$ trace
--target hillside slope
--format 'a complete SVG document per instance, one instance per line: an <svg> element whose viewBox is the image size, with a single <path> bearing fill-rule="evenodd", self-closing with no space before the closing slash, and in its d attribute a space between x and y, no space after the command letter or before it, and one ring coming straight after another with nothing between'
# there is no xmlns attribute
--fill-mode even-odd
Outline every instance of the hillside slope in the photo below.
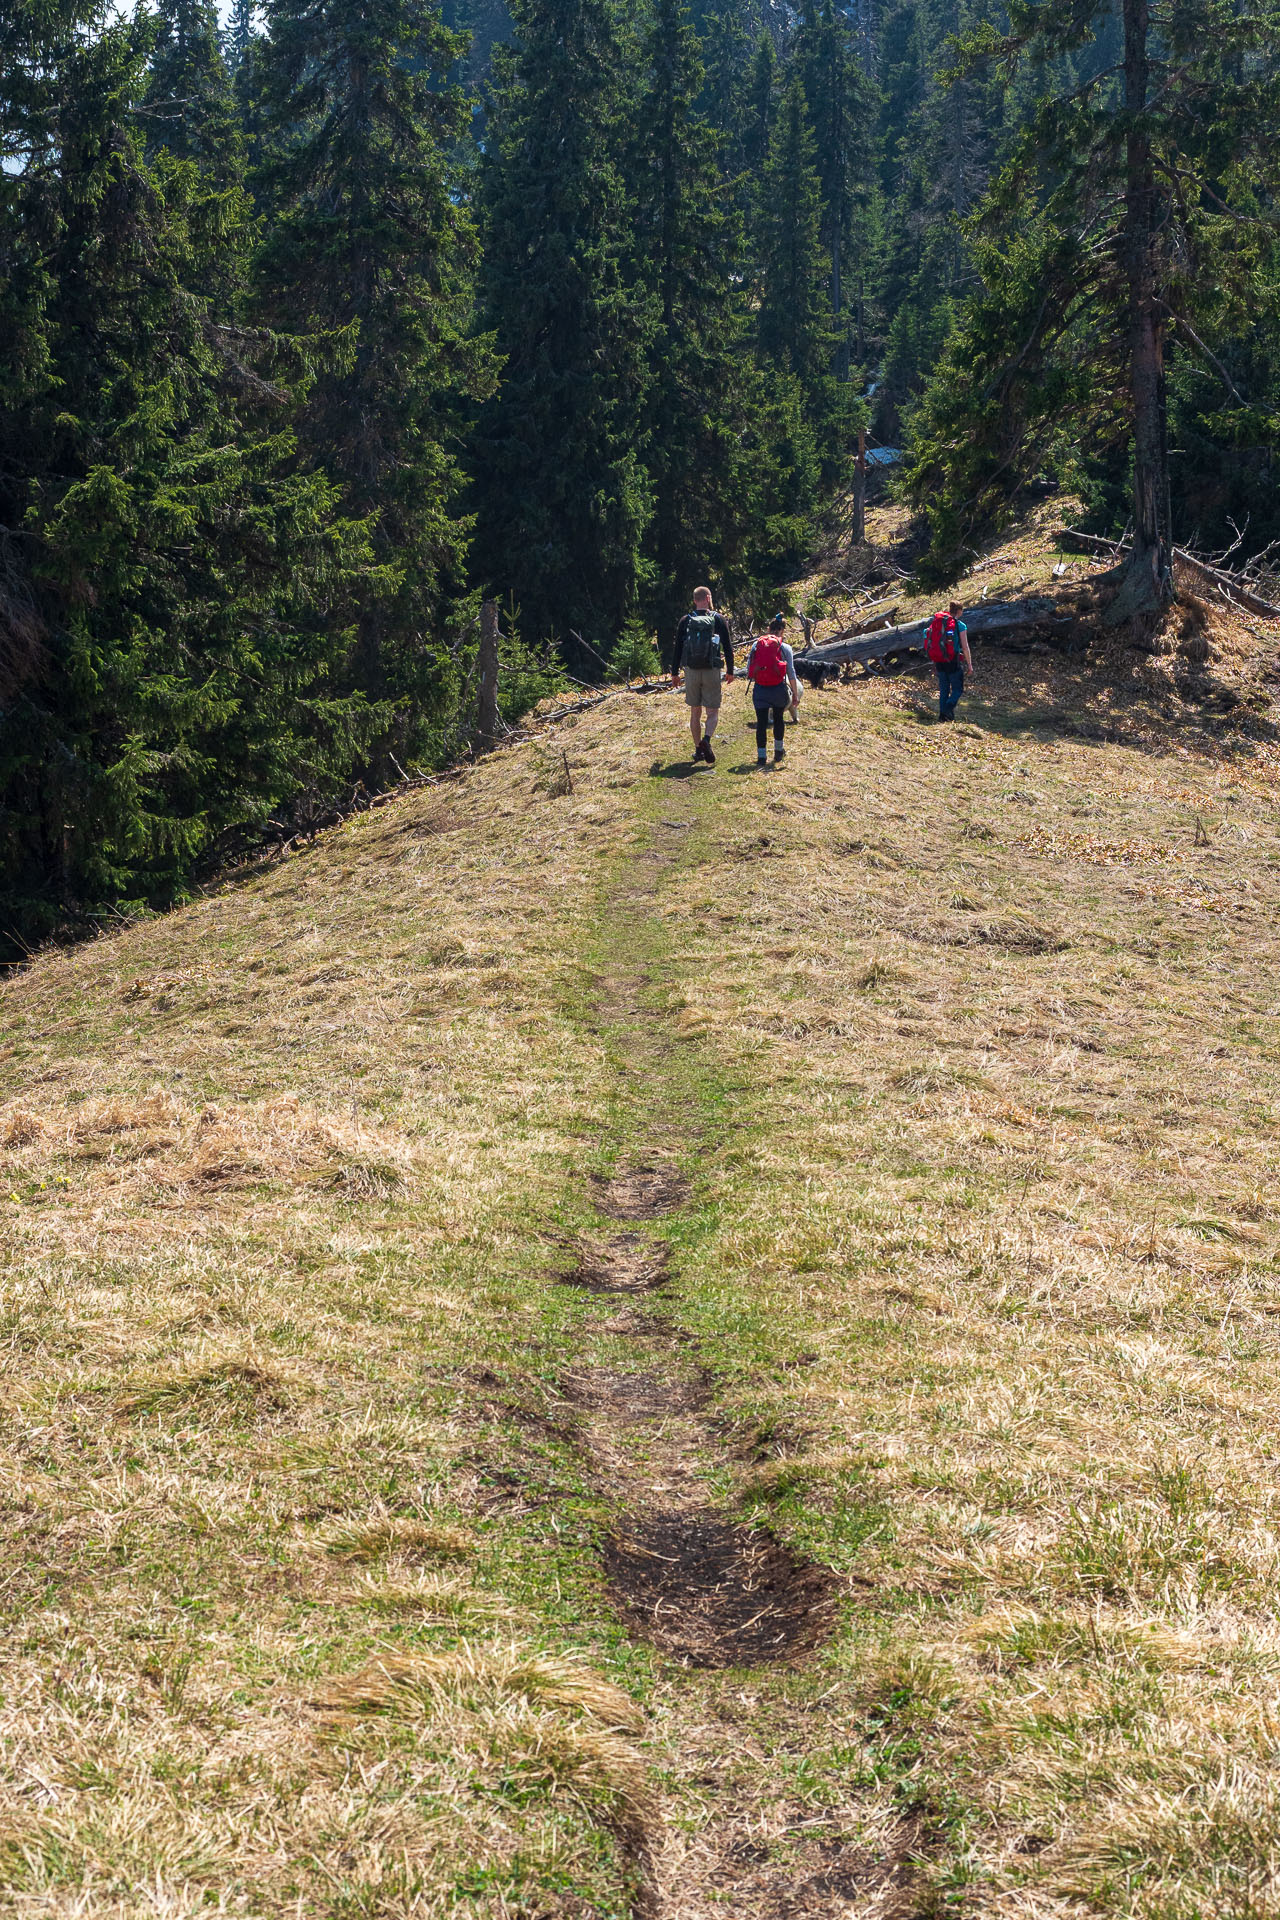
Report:
<svg viewBox="0 0 1280 1920"><path fill-rule="evenodd" d="M619 696L165 918L40 961L3 985L4 1645L0 1762L6 1904L20 1913L570 1916L1257 1915L1280 1908L1275 1616L1280 1299L1274 996L1280 863L1273 747L1153 694L1100 718L1095 682L1054 656L988 658L956 728L927 726L923 682L839 687L807 699L785 771L757 774L739 690L731 693L714 773L689 768L683 710L669 695Z"/></svg>

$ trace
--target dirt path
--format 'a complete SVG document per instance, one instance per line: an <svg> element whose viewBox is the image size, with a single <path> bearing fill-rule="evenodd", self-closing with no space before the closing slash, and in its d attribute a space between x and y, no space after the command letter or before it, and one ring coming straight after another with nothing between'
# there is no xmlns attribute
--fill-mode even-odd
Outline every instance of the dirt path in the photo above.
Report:
<svg viewBox="0 0 1280 1920"><path fill-rule="evenodd" d="M654 1730L672 1758L663 1829L655 1841L642 1909L661 1920L696 1920L727 1912L760 1920L832 1920L839 1916L913 1912L915 1833L905 1828L873 1857L824 1819L796 1821L797 1808L755 1802L740 1791L734 1763L755 1747L762 1700L777 1738L802 1754L806 1728L789 1710L785 1676L819 1650L837 1624L839 1584L830 1570L794 1554L768 1527L743 1524L726 1511L725 1488L742 1478L743 1463L717 1406L716 1385L672 1311L673 1263L666 1231L675 1216L699 1203L688 1169L696 1165L699 1141L680 1111L678 1045L653 1011L654 969L635 960L606 974L599 1012L624 1049L626 1100L618 1128L631 1156L595 1194L601 1229L581 1238L577 1265L564 1283L593 1295L601 1316L597 1329L634 1356L634 1365L582 1366L561 1379L593 1481L615 1516L600 1549L610 1597L630 1636L657 1649L669 1666L665 1725ZM680 856L695 857L700 829L690 793L678 788L679 818L661 820L606 911L607 938L634 956L672 861L673 828L680 826Z"/></svg>
<svg viewBox="0 0 1280 1920"><path fill-rule="evenodd" d="M659 1303L667 1272L663 1256L632 1234L589 1246L574 1283L589 1284L600 1296L644 1294L651 1303L609 1323L608 1331L634 1342L641 1365L637 1371L590 1369L564 1380L565 1396L587 1416L582 1438L601 1488L618 1504L619 1522L605 1543L604 1556L611 1594L633 1633L686 1665L708 1668L750 1666L791 1658L820 1640L832 1617L832 1580L823 1570L794 1558L769 1532L730 1522L707 1502L707 1464L726 1449L714 1423L713 1383L685 1354ZM601 1211L625 1219L660 1219L682 1196L679 1182L658 1169L638 1168L611 1183L601 1197ZM636 1195L649 1194L646 1213L639 1213Z"/></svg>

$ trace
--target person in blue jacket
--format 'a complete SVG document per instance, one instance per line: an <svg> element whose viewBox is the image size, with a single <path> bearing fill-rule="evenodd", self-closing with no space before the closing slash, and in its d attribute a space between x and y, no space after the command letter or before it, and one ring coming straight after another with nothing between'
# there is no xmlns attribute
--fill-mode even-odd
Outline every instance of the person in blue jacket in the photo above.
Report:
<svg viewBox="0 0 1280 1920"><path fill-rule="evenodd" d="M926 636L925 647L926 656L936 666L939 694L939 722L951 721L965 686L966 675L972 675L973 666L961 604L952 600L946 613L933 616Z"/></svg>

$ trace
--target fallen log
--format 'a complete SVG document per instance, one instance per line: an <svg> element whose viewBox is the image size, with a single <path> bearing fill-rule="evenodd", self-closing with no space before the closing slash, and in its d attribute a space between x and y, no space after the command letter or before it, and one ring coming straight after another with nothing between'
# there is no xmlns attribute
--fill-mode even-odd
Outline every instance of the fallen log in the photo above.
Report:
<svg viewBox="0 0 1280 1920"><path fill-rule="evenodd" d="M1280 618L1280 608L1257 594L1235 575L1213 567L1184 549L1174 546L1174 561L1245 609L1268 618ZM1128 549L1129 541L1116 542L1068 527L1060 534L1060 543L1072 550L1116 558Z"/></svg>
<svg viewBox="0 0 1280 1920"><path fill-rule="evenodd" d="M889 628L861 638L838 639L814 646L795 656L797 673L819 685L828 672L847 664L869 665L914 655L923 657L924 641L929 623L926 619L896 627ZM1033 596L1014 602L986 602L965 611L964 618L970 638L992 637L1032 626L1069 623L1070 616L1063 614L1053 597Z"/></svg>

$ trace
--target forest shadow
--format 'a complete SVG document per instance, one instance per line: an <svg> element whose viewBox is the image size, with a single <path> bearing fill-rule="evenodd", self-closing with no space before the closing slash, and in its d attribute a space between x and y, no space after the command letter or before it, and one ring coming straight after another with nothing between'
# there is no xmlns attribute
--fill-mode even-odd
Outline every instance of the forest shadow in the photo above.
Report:
<svg viewBox="0 0 1280 1920"><path fill-rule="evenodd" d="M1069 739L1086 746L1123 745L1158 757L1177 744L1210 753L1226 747L1249 753L1280 738L1277 724L1248 709L1229 686L1203 675L1192 688L1172 690L1165 697L1117 681L1107 691L1106 704L1100 708L1093 700L1099 689L1081 689L1078 702L1051 698L977 700L965 695L950 725L958 731L1018 741ZM922 702L907 709L908 716L923 728L939 725L935 704Z"/></svg>

